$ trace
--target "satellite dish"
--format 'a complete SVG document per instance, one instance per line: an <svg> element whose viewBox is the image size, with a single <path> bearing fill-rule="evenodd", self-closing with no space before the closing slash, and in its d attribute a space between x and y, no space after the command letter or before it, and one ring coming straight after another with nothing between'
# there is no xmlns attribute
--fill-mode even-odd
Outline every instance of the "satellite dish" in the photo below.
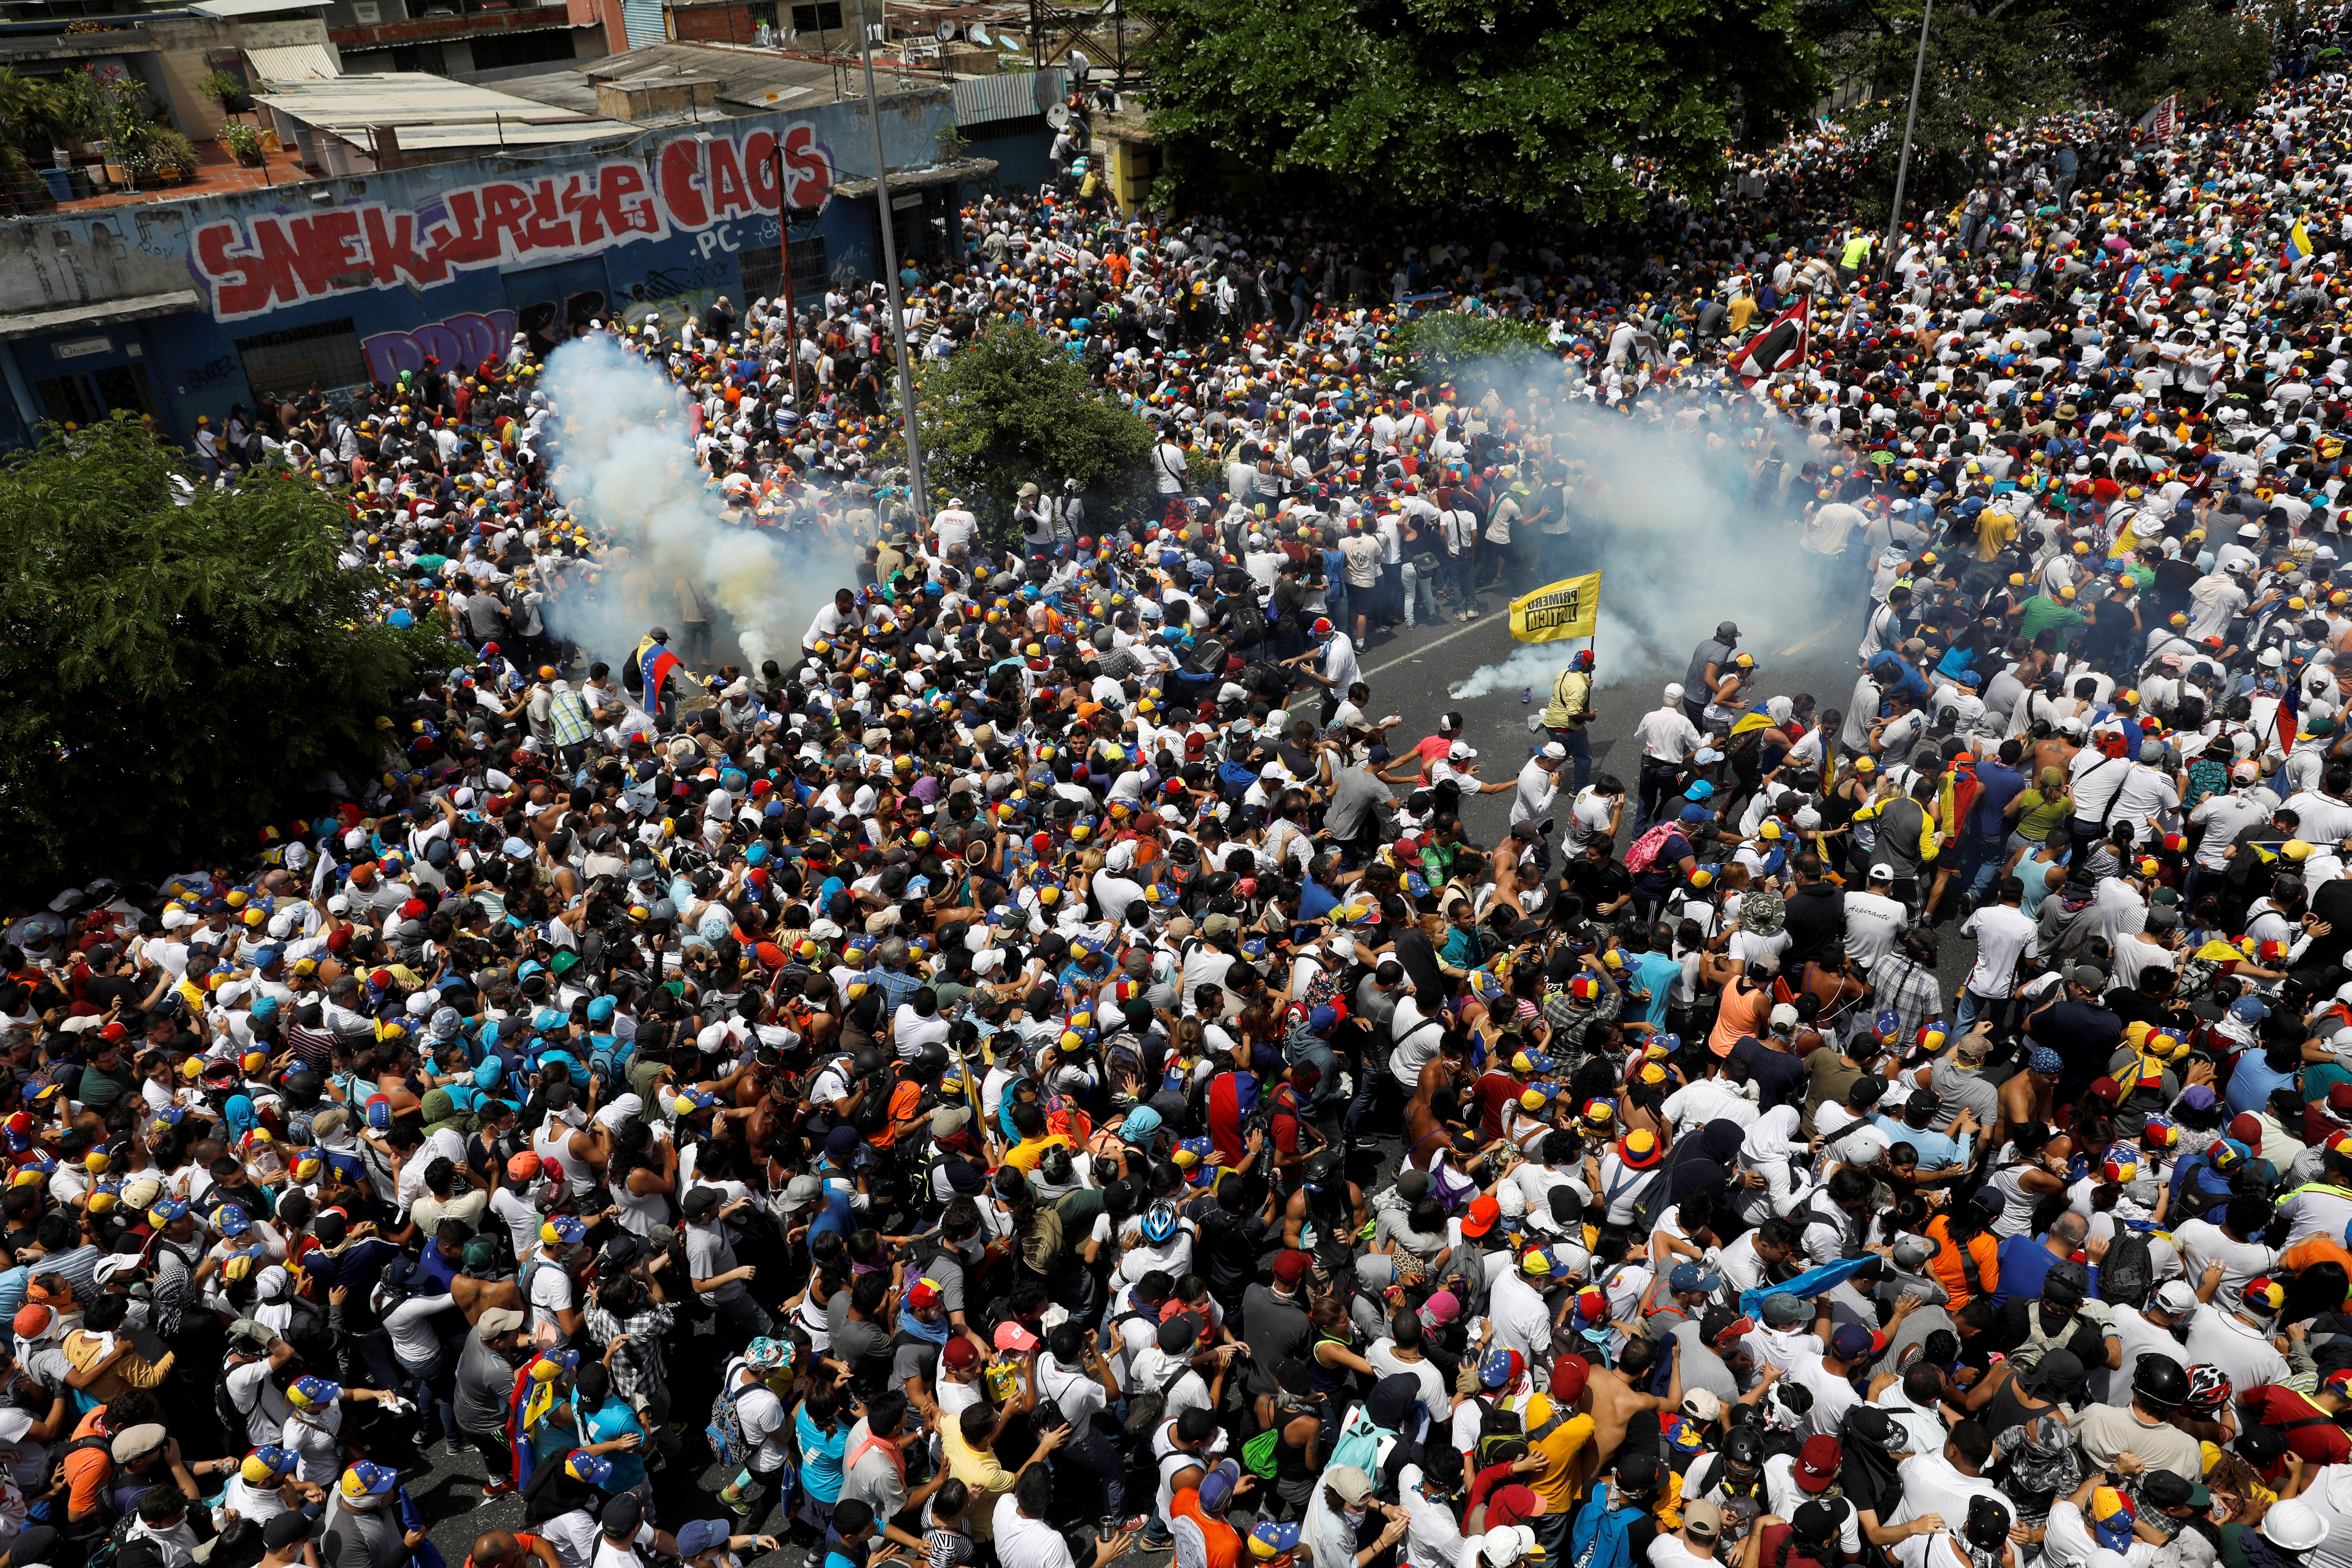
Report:
<svg viewBox="0 0 2352 1568"><path fill-rule="evenodd" d="M942 20L935 26L935 37L943 44L952 41L956 31L955 25L950 21Z"/></svg>
<svg viewBox="0 0 2352 1568"><path fill-rule="evenodd" d="M1046 109L1045 117L1050 127L1058 132L1067 128L1071 120L1070 111L1066 104L1055 102Z"/></svg>
<svg viewBox="0 0 2352 1568"><path fill-rule="evenodd" d="M991 40L984 27L982 24L976 22L971 24L968 31L970 41L978 46L986 47L990 46Z"/></svg>

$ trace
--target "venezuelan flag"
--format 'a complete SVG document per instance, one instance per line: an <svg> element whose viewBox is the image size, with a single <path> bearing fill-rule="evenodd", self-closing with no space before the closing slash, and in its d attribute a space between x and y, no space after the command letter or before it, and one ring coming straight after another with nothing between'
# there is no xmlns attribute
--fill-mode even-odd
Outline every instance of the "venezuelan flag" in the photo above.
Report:
<svg viewBox="0 0 2352 1568"><path fill-rule="evenodd" d="M2291 263L2306 259L2313 255L2313 247L2302 219L2298 218L2292 226L2287 237L2285 250L2287 259Z"/></svg>
<svg viewBox="0 0 2352 1568"><path fill-rule="evenodd" d="M643 681L644 699L649 712L653 710L652 705L658 700L663 680L673 673L683 671L683 661L665 645L648 637L640 643L634 656Z"/></svg>

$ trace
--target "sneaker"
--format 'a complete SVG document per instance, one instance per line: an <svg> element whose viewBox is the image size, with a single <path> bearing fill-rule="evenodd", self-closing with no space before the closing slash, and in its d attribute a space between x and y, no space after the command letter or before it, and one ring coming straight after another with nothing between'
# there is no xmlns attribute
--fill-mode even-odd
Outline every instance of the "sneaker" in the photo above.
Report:
<svg viewBox="0 0 2352 1568"><path fill-rule="evenodd" d="M456 1458L464 1456L469 1450L468 1446L461 1444L455 1436L447 1436L444 1441L444 1453L449 1457Z"/></svg>
<svg viewBox="0 0 2352 1568"><path fill-rule="evenodd" d="M490 1479L484 1484L480 1496L486 1500L513 1494L517 1489L511 1480Z"/></svg>

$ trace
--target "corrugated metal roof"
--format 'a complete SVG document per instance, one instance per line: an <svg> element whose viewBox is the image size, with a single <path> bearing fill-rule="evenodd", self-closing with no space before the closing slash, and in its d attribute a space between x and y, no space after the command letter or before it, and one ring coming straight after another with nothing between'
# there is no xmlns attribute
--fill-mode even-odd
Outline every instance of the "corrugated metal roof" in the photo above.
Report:
<svg viewBox="0 0 2352 1568"><path fill-rule="evenodd" d="M1047 71L960 78L953 82L953 103L957 122L961 126L1042 115L1050 104L1066 100L1067 73L1057 68Z"/></svg>
<svg viewBox="0 0 2352 1568"><path fill-rule="evenodd" d="M417 71L344 75L331 79L276 84L266 94L270 110L364 148L373 145L373 126L395 125L404 150L505 145L522 147L591 141L629 134L635 129L624 121L574 113L481 87Z"/></svg>
<svg viewBox="0 0 2352 1568"><path fill-rule="evenodd" d="M331 45L324 42L270 47L247 47L245 52L261 83L271 84L334 79L341 78L339 60Z"/></svg>
<svg viewBox="0 0 2352 1568"><path fill-rule="evenodd" d="M319 8L323 0L192 0L187 8L192 14L215 19L230 19L250 16L274 14L294 10Z"/></svg>

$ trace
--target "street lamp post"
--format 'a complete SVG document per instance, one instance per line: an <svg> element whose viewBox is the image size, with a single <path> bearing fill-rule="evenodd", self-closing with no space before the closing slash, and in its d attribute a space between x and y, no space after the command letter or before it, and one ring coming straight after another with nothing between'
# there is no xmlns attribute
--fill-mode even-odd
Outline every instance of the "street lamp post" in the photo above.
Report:
<svg viewBox="0 0 2352 1568"><path fill-rule="evenodd" d="M1933 0L1926 0L1915 64L1914 75L1884 257L1884 268L1890 274L1898 258L1896 247L1901 225L1908 168L1924 73L1924 64L1928 40Z"/></svg>
<svg viewBox="0 0 2352 1568"><path fill-rule="evenodd" d="M905 333L887 167L871 54L872 36L866 18L865 0L856 0L864 79L876 173L876 202L885 267L885 281L901 405L901 420L908 461L910 501L918 532L926 521L927 509L917 421L914 385Z"/></svg>

